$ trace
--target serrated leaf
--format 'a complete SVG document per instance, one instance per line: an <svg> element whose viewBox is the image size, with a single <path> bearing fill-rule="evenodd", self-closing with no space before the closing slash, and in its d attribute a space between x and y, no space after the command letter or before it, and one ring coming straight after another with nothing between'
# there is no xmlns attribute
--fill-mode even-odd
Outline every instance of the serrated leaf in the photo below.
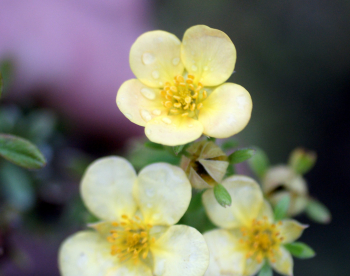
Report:
<svg viewBox="0 0 350 276"><path fill-rule="evenodd" d="M310 199L306 208L306 213L310 219L311 219L319 223L323 223L325 224L330 222L331 220L331 213L327 207L323 204L317 200L313 199Z"/></svg>
<svg viewBox="0 0 350 276"><path fill-rule="evenodd" d="M302 175L308 172L315 165L317 157L316 152L306 150L301 148L296 148L291 154L289 160L289 164L293 169L295 172Z"/></svg>
<svg viewBox="0 0 350 276"><path fill-rule="evenodd" d="M315 251L310 247L304 243L300 242L293 242L295 243L286 244L285 247L292 255L298 258L304 259L311 258L315 256Z"/></svg>
<svg viewBox="0 0 350 276"><path fill-rule="evenodd" d="M258 275L259 276L272 276L273 274L273 273L272 269L268 263L269 262L265 262L264 266L261 269Z"/></svg>
<svg viewBox="0 0 350 276"><path fill-rule="evenodd" d="M276 221L278 221L286 217L287 213L290 203L290 201L291 199L289 195L285 195L285 196L281 198L281 199L276 205L274 209L274 217Z"/></svg>
<svg viewBox="0 0 350 276"><path fill-rule="evenodd" d="M185 145L177 145L179 146L175 146L174 145L173 150L175 154L176 155L177 155L184 149Z"/></svg>
<svg viewBox="0 0 350 276"><path fill-rule="evenodd" d="M29 169L37 169L41 168L46 164L46 160L37 147L27 140L22 138L11 135L5 134L0 134L0 155L9 161L19 166Z"/></svg>
<svg viewBox="0 0 350 276"><path fill-rule="evenodd" d="M214 188L214 195L217 201L220 205L224 207L229 206L232 204L232 200L230 195L224 186L220 184L216 184Z"/></svg>
<svg viewBox="0 0 350 276"><path fill-rule="evenodd" d="M144 144L145 147L158 150L163 150L164 148L164 146L160 144L155 143L150 141L146 141Z"/></svg>
<svg viewBox="0 0 350 276"><path fill-rule="evenodd" d="M228 161L232 164L242 163L243 162L251 158L255 154L255 150L253 149L247 148L245 149L241 149L237 150L230 155L228 157Z"/></svg>
<svg viewBox="0 0 350 276"><path fill-rule="evenodd" d="M268 158L265 152L262 150L258 148L255 148L255 155L251 158L248 161L248 163L253 172L260 178L262 178L263 177L270 166L270 163Z"/></svg>

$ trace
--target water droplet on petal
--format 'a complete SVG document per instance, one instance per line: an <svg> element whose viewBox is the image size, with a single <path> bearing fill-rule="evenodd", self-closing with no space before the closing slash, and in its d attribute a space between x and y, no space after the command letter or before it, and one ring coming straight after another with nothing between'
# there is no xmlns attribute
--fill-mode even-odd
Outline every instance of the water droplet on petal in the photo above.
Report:
<svg viewBox="0 0 350 276"><path fill-rule="evenodd" d="M155 58L152 54L145 52L142 56L142 60L145 65L148 65L154 63L155 59Z"/></svg>
<svg viewBox="0 0 350 276"><path fill-rule="evenodd" d="M130 121L133 117L131 114L127 113L125 113L125 115Z"/></svg>
<svg viewBox="0 0 350 276"><path fill-rule="evenodd" d="M204 71L208 71L209 68L206 66L204 67Z"/></svg>
<svg viewBox="0 0 350 276"><path fill-rule="evenodd" d="M181 58L177 57L173 59L172 62L173 65L176 66L179 64L180 60L180 59Z"/></svg>
<svg viewBox="0 0 350 276"><path fill-rule="evenodd" d="M145 133L148 135L151 135L152 132L150 131L152 130L146 129Z"/></svg>
<svg viewBox="0 0 350 276"><path fill-rule="evenodd" d="M194 71L197 71L197 66L196 65L192 65L191 69Z"/></svg>
<svg viewBox="0 0 350 276"><path fill-rule="evenodd" d="M164 117L163 116L162 121L167 124L171 124L171 122L172 122L170 118L166 117Z"/></svg>
<svg viewBox="0 0 350 276"><path fill-rule="evenodd" d="M154 71L152 72L152 76L154 79L158 79L159 77L159 72L158 71Z"/></svg>
<svg viewBox="0 0 350 276"><path fill-rule="evenodd" d="M118 106L122 104L121 103L120 101L117 101L117 104Z"/></svg>
<svg viewBox="0 0 350 276"><path fill-rule="evenodd" d="M156 109L152 111L153 114L157 116L161 115L161 110Z"/></svg>
<svg viewBox="0 0 350 276"><path fill-rule="evenodd" d="M154 100L156 96L155 92L152 90L148 88L142 88L141 90L141 94L146 98L150 100Z"/></svg>
<svg viewBox="0 0 350 276"><path fill-rule="evenodd" d="M152 118L151 113L147 110L141 110L141 117L147 122L151 120Z"/></svg>

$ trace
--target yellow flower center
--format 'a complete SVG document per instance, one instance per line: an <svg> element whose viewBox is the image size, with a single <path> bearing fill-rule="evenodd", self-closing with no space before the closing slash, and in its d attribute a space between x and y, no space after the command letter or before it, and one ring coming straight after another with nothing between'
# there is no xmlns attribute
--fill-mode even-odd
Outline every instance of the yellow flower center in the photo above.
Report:
<svg viewBox="0 0 350 276"><path fill-rule="evenodd" d="M145 224L137 215L132 219L123 214L121 223L113 222L112 225L115 228L110 231L111 235L107 237L107 241L111 243L111 254L117 256L121 261L128 260L132 259L136 264L141 256L144 260L148 256L150 245L155 242L155 237L151 238L149 232L153 225Z"/></svg>
<svg viewBox="0 0 350 276"><path fill-rule="evenodd" d="M186 81L183 76L179 75L174 77L174 84L172 85L168 82L165 84L164 89L160 92L164 99L162 103L169 111L168 112L169 115L180 115L185 117L188 116L192 118L197 118L199 110L203 107L202 101L207 97L207 91L203 90L203 86L200 82L196 85L193 81L195 76L188 74Z"/></svg>
<svg viewBox="0 0 350 276"><path fill-rule="evenodd" d="M277 229L276 224L272 224L268 221L266 216L263 220L258 220L254 219L250 228L241 228L243 238L239 241L248 248L246 258L255 258L260 264L264 258L269 258L272 262L276 261L275 257L278 249L283 239Z"/></svg>

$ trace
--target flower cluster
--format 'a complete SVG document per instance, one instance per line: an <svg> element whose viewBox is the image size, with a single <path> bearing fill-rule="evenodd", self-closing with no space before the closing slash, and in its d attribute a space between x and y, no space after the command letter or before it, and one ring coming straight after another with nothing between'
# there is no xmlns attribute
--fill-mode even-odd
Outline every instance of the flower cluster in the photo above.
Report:
<svg viewBox="0 0 350 276"><path fill-rule="evenodd" d="M162 31L147 32L139 37L130 50L130 66L136 77L123 83L117 94L117 104L122 113L131 121L145 128L146 136L160 149L173 150L166 146L178 146L173 151L181 156L180 167L164 163L156 163L146 166L137 174L132 166L126 159L119 157L108 157L97 160L87 168L81 182L81 194L86 207L102 221L89 225L90 230L81 231L69 238L62 244L59 255L60 270L63 276L123 276L251 276L263 269L271 270L266 275L272 275L271 268L284 275L293 275L293 254L304 258L314 256L312 249L301 243L295 243L307 226L286 217L301 204L284 200L282 195L271 194L281 182L291 191L296 191L301 198L307 195L306 185L301 177L289 168L276 168L262 174L263 189L250 177L234 174L233 165L249 159L255 151L250 149L239 149L228 155L215 143L215 139L203 140L187 145L203 135L216 138L227 138L241 131L248 123L253 108L249 93L242 87L233 83L225 83L233 72L236 59L235 46L224 32L200 25L189 28L185 33L182 42L172 34ZM179 224L196 202L191 190L206 189L203 193L196 191L203 198L199 204L213 224L220 228L202 234L192 227ZM263 190L275 209L264 198ZM301 163L294 160L292 164Z"/></svg>

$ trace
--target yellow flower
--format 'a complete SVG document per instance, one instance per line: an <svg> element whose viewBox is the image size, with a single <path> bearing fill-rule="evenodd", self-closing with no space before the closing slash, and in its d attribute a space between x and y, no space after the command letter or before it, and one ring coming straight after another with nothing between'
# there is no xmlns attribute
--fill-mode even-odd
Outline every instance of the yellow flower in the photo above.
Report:
<svg viewBox="0 0 350 276"><path fill-rule="evenodd" d="M214 223L224 229L218 229L210 231L204 234L206 240L210 251L210 263L205 276L235 275L248 276L256 274L261 268L266 260L279 273L285 275L292 275L293 265L293 261L290 253L282 245L290 243L299 238L306 226L300 224L294 220L287 219L275 222L272 210L270 206L264 199L259 186L254 180L248 177L236 175L225 179L222 184L228 191L232 198L232 206L223 209L217 202L212 192L206 191L203 195L203 203L210 218Z"/></svg>
<svg viewBox="0 0 350 276"><path fill-rule="evenodd" d="M68 238L61 246L59 256L60 271L63 276L127 276L154 276L203 275L208 265L209 257L208 248L202 235L196 229L182 225L175 225L187 210L191 196L191 187L184 172L180 168L164 163L153 164L146 167L137 175L129 162L119 157L108 157L97 160L89 166L81 182L81 193L84 203L91 212L103 221L89 226L95 230L81 231Z"/></svg>
<svg viewBox="0 0 350 276"><path fill-rule="evenodd" d="M175 36L165 31L151 31L140 36L131 47L130 56L130 66L137 79L132 79L123 83L117 94L117 104L122 113L131 121L141 126L145 126L145 134L151 141L162 144L172 146L184 144L195 140L203 134L217 138L227 138L241 131L247 124L250 118L252 107L252 102L249 94L243 87L233 83L223 83L230 77L233 72L236 59L236 50L229 37L221 31L202 25L190 27L185 33L182 42Z"/></svg>

